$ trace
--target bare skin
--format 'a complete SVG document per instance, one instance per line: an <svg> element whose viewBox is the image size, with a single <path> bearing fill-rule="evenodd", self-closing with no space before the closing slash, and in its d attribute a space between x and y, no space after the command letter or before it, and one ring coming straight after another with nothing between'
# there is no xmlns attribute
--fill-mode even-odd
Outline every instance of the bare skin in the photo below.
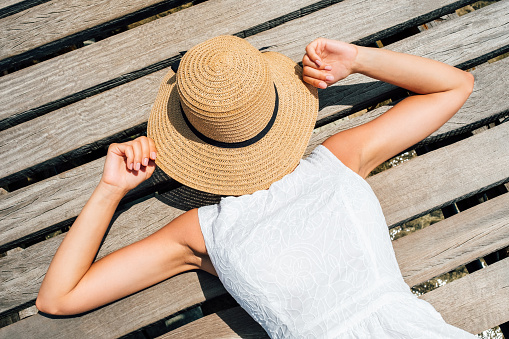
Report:
<svg viewBox="0 0 509 339"><path fill-rule="evenodd" d="M58 249L41 286L36 302L37 309L50 314L76 314L90 310L138 291L184 271L198 269L217 275L208 256L200 226L196 209L186 212L155 233L144 239L110 254L97 261L93 261L112 216L122 197L130 190L151 176L155 168L156 149L152 139L141 137L131 142L111 145L107 155L103 175L100 182ZM450 66L424 58L373 48L362 47L327 39L318 39L308 44L303 61L303 80L319 88L324 88L354 73L360 73L407 89L417 94L401 101L387 112L373 121L337 134L327 139L323 144L347 166L364 178L379 164L413 145L435 131L455 114L466 100L472 91L474 79L472 75Z"/></svg>

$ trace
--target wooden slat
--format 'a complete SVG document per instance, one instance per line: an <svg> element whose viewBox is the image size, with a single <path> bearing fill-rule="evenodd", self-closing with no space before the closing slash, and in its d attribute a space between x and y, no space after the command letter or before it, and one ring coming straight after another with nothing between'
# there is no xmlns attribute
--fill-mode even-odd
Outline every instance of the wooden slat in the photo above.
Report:
<svg viewBox="0 0 509 339"><path fill-rule="evenodd" d="M55 224L61 223L77 216L92 193L100 179L104 164L104 157L84 166L79 167L30 186L18 190L0 198L0 247L2 252L17 245L16 240L21 239L29 240L40 232Z"/></svg>
<svg viewBox="0 0 509 339"><path fill-rule="evenodd" d="M270 21L289 14L298 16L299 9L313 4L318 0L296 0L291 2L281 2L274 6L272 0L261 0L256 2L232 0L210 0L202 3L77 50L46 61L0 78L0 99L2 110L0 114L0 128L4 129L11 124L16 124L17 119L25 121L64 105L84 98L140 76L129 73L143 69L142 74L147 74L164 67L156 63L178 56L179 52L187 50L196 44L209 38L223 34L234 34L267 23L267 29L276 23ZM3 120L15 114L10 121Z"/></svg>
<svg viewBox="0 0 509 339"><path fill-rule="evenodd" d="M9 179L4 180L0 177L0 185L32 174L30 169L23 171L22 164L27 165L41 163L47 166L57 163L61 163L66 153L73 150L79 149L73 157L79 157L88 152L113 142L111 137L126 130L147 122L151 107L156 97L160 82L167 70L162 70L131 82L65 107L7 130L0 132L0 157L7 159L17 158L21 163L10 162L6 174L14 176ZM25 139L22 153L20 154L19 141ZM32 156L36 157L33 162L27 159Z"/></svg>
<svg viewBox="0 0 509 339"><path fill-rule="evenodd" d="M487 201L418 231L394 241L393 245L399 265L406 283L410 286L418 284L454 269L459 266L509 246L509 194L505 194Z"/></svg>
<svg viewBox="0 0 509 339"><path fill-rule="evenodd" d="M102 159L41 182L11 193L0 199L0 249L17 239L24 238L77 215L88 198L101 175L103 159ZM23 143L23 139L11 139L0 133L1 154L4 159L9 159L7 170L21 170L19 163L24 163L27 157L41 162L39 156L45 155L49 158L48 150L54 156L69 151L68 145L76 147L74 135L80 134L84 146L93 141L94 133L83 133L84 130L94 131L94 121L99 121L110 109L124 114L121 119L115 119L104 124L114 134L129 126L129 121L134 121L133 125L146 121L143 109L150 109L138 102L138 98L153 95L157 85L148 83L149 76L132 82L140 91L139 95L132 95L128 103L128 110L112 106L121 102L121 100L106 100L105 93L82 101L88 109L86 116L90 117L92 122L91 126L83 119L83 127L73 127L71 118L67 116L67 107L54 112L65 121L70 121L64 130L59 126L68 139L53 140L50 144L41 143L42 147L37 144L31 148L27 147L22 151L17 148L17 143ZM509 58L494 63L483 65L472 72L476 78L474 92L461 110L439 130L425 140L433 141L457 129L474 128L477 122L507 112L509 103L496 89L509 87ZM322 127L311 139L306 155L331 135L341 130L345 130L364 123L387 111L388 105L356 118ZM116 94L111 97L124 98L123 87L132 86L128 84L109 91ZM30 130L44 129L43 124ZM45 135L55 135L57 131L53 133L45 132ZM151 80L159 82L158 75ZM35 124L38 119L26 123ZM51 130L51 126L46 126L46 131ZM75 192L82 192L78 197ZM18 154L25 154L21 158Z"/></svg>
<svg viewBox="0 0 509 339"><path fill-rule="evenodd" d="M32 185L10 193L6 196L0 196L0 253L37 238L39 234L71 224L73 220L79 213L97 185L102 174L105 159L104 157L87 164ZM179 186L180 184L161 173L161 169L156 169L155 174L149 179L130 192L125 198L121 204L153 193L155 189L165 191ZM166 176L164 182L160 179L162 175Z"/></svg>
<svg viewBox="0 0 509 339"><path fill-rule="evenodd" d="M5 0L0 3L0 13L3 13L4 10L9 7L15 6L19 4L24 2L28 2L29 1L17 0Z"/></svg>
<svg viewBox="0 0 509 339"><path fill-rule="evenodd" d="M61 0L52 0L7 17L0 20L0 68L9 67L14 63L39 56L32 51L43 46L46 53L52 52L61 46L65 46L77 41L81 42L86 39L104 31L115 28L122 17L138 13L147 8L155 8L162 4L169 8L182 4L183 0L134 0L130 1L114 0L107 1L101 0L81 0L77 1Z"/></svg>
<svg viewBox="0 0 509 339"><path fill-rule="evenodd" d="M466 330L471 333L479 333L483 331L509 321L509 310L508 306L509 294L509 257L462 278L423 295L421 298L431 303L442 316L446 322Z"/></svg>
<svg viewBox="0 0 509 339"><path fill-rule="evenodd" d="M92 147L90 143L101 140L95 147L109 143L113 134L138 125L146 121L161 76L166 71L162 70L127 84L63 108L0 133L0 144L8 146L2 148L0 156L10 165L3 173L4 177L0 179L0 184L4 184L26 175L30 175L31 167L39 164L50 165L61 160L51 158L73 151L75 157L79 157L82 153ZM477 58L488 51L492 43L482 34L486 32L486 27L481 25L465 26L463 21L454 27L470 27L468 34L475 43L476 48L469 48L466 53L463 46L448 47L454 45L457 37L451 36L450 29L435 30L443 35L439 40L436 33L431 40L424 34L416 36L415 40L423 37L423 44L431 45L430 54L421 55L433 58L444 50L457 57L449 56L449 61L458 62ZM320 92L321 106L328 104L332 106L322 108L319 118L324 119L338 110L338 106L331 102L331 98L338 97L345 99L343 108L350 109L358 104L350 104L353 97L349 99L343 96L359 96L354 100L364 100L364 104L379 97L381 92L386 92L396 87L371 79L369 87L357 92L359 84L347 84L341 82L331 90ZM445 132L442 128L439 136L433 135L441 138L450 134L462 132L466 129L476 127L471 121L478 123L484 119L493 119L500 114L501 110L488 110L481 106L477 106L481 108L471 112L460 125L454 118L448 125L449 129ZM493 73L477 87L484 90L489 82L502 83L508 82L505 77L498 77ZM482 94L483 103L487 103L490 108L496 108L499 101L491 99L500 92L490 90L487 96ZM74 133L79 130L84 138L75 138ZM353 75L355 81L366 77ZM473 18L483 19L482 13ZM99 121L107 121L106 124L95 124ZM410 50L414 47L407 43ZM62 127L65 123L65 129L62 133ZM128 112L129 116L124 118Z"/></svg>
<svg viewBox="0 0 509 339"><path fill-rule="evenodd" d="M179 51L187 50L197 42L219 34L234 34L234 30L226 31L223 21L217 29L214 23L204 29L205 33L200 34L199 27L192 26L178 27L180 33L176 36L167 33L175 27L175 22L167 22L163 18L146 27L161 41L160 45L151 43L146 46L145 41L140 32L135 29L95 44L86 48L34 66L29 70L21 70L16 77L9 75L0 80L0 92L7 91L12 99L23 98L25 100L4 100L0 96L0 102L4 110L0 115L0 128L4 129L9 126L45 113L55 107L61 106L64 102L75 101L97 92L95 86L110 88L115 84L122 83L125 79L116 79L123 74L134 72L143 67L157 68L154 63L177 56ZM401 30L419 22L424 22L443 12L452 11L454 7L459 7L468 1L445 1L423 2L425 8L419 8L413 13L401 9L409 7L406 1L399 0L390 2L386 12L381 12L367 2L359 2L366 8L356 8L355 13L360 20L369 20L370 24L360 25L356 22L350 22L351 27L342 27L318 25L322 30L320 34L314 36L307 33L309 23L298 23L300 36L280 34L274 31L275 36L280 37L275 42L290 38L300 42L301 47L294 46L294 55L298 49L299 56L294 60L300 61L305 45L317 36L328 34L332 31L345 41L359 40L367 36L377 36L395 32L387 26L389 21ZM345 1L318 12L336 22L350 10L355 1ZM207 18L213 13L223 13L220 9L209 7L210 11L201 12L192 17L180 17L178 13L174 14L176 22L197 20L195 18ZM137 55L136 62L128 64L126 55ZM272 42L264 41L260 45L253 41L258 48L272 46ZM253 22L253 16L262 18L268 14L259 15L253 11L247 23ZM185 10L181 15L207 4L207 3ZM347 36L349 29L355 30L356 35ZM89 60L86 68L81 64L81 60ZM248 15L250 8L246 8L241 14ZM229 9L233 18L237 15L234 10ZM66 79L80 79L70 84ZM41 87L41 76L46 80ZM356 27L363 27L363 31L359 32ZM128 44L129 41L137 41L137 44ZM259 4L258 11L263 8L263 4ZM239 23L245 18L239 18ZM133 78L133 74L126 78ZM114 81L108 84L105 81ZM148 71L142 70L140 74Z"/></svg>
<svg viewBox="0 0 509 339"><path fill-rule="evenodd" d="M64 234L58 236L32 246L22 251L0 258L0 265L2 269L1 279L3 288L0 292L0 313L1 313L35 299L39 286L52 258L63 238ZM158 230L183 212L175 208L168 206L154 197L129 208L127 212L118 214L98 254L98 259L129 244L142 239ZM76 195L81 194L76 191Z"/></svg>
<svg viewBox="0 0 509 339"><path fill-rule="evenodd" d="M469 67L509 50L509 18L506 14L509 10L509 1L505 0L491 5L453 20L447 21L436 27L385 47L394 51L412 54L437 60L454 66ZM373 13L369 11L359 12L360 8L353 8L347 12L348 18L343 15L324 10L283 25L276 30L265 31L247 39L256 46L271 46L270 50L278 51L296 60L300 60L307 42L319 37L325 37L345 41L356 41L366 36L356 34L360 30L376 25L379 20L390 19L389 23L396 23L398 19L390 17L397 14L383 12ZM335 115L341 117L379 102L386 98L396 87L359 74L355 74L320 92L320 105L319 120ZM378 9L379 2L365 2ZM352 26L346 26L351 17L354 21ZM394 10L405 13L405 8L398 8ZM406 2L401 4L402 7L410 5Z"/></svg>
<svg viewBox="0 0 509 339"><path fill-rule="evenodd" d="M447 323L459 327L471 333L476 334L505 322L509 320L509 312L507 306L507 300L509 300L509 259L505 259L488 267L425 294L421 298L431 303L442 316ZM159 337L157 339L184 338L262 338L267 335L259 325L253 324L246 312L238 307L224 312L219 312L200 319ZM237 328L237 323L243 318L248 325L241 334ZM217 337L213 334L217 332Z"/></svg>
<svg viewBox="0 0 509 339"><path fill-rule="evenodd" d="M0 4L0 19L9 16L27 9L50 0L3 0Z"/></svg>
<svg viewBox="0 0 509 339"><path fill-rule="evenodd" d="M108 305L90 313L77 317L51 319L39 314L29 317L4 328L0 328L0 338L112 338L120 337L181 310L204 301L226 293L218 279L207 273L201 272L189 272L177 276L133 295Z"/></svg>
<svg viewBox="0 0 509 339"><path fill-rule="evenodd" d="M495 127L465 140L413 159L401 165L380 173L367 179L379 199L388 225L395 226L415 217L425 214L430 211L447 205L454 201L461 200L477 192L502 183L509 180L509 147L507 147L507 136L509 132L509 124L506 123Z"/></svg>
<svg viewBox="0 0 509 339"><path fill-rule="evenodd" d="M182 338L193 339L204 339L249 338L257 339L262 338L268 338L267 334L260 325L253 320L241 307L235 307L230 309L222 311L206 316L160 336L156 339L178 339Z"/></svg>
<svg viewBox="0 0 509 339"><path fill-rule="evenodd" d="M429 209L433 209L497 183L508 180L509 176L509 149L506 142L506 137L509 133L509 124L506 123L464 140L419 157L369 178L368 182L378 196L387 221L389 225L400 222ZM0 313L34 299L45 271L61 239L60 235L59 237L34 245L22 251L0 259L0 266L5 267L2 279L7 281L5 290L0 292ZM151 198L134 206L117 219L100 252L100 256L140 239L156 230L182 212L164 205L155 198Z"/></svg>
<svg viewBox="0 0 509 339"><path fill-rule="evenodd" d="M462 107L453 117L437 130L419 144L428 144L446 138L451 135L454 135L473 130L480 126L485 125L499 118L507 115L509 110L509 104L505 98L504 89L509 86L509 57L493 63L485 64L477 67L471 73L475 78L474 90L466 102ZM385 113L393 105L386 105L359 116L340 123L334 122L321 127L314 137L310 142L311 150L318 145L334 134L342 130L346 130L366 123Z"/></svg>

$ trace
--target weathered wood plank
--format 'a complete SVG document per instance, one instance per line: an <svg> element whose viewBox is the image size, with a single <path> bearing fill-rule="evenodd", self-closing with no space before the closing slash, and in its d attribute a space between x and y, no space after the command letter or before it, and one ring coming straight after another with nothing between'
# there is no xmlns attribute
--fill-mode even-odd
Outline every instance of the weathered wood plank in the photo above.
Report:
<svg viewBox="0 0 509 339"><path fill-rule="evenodd" d="M14 6L19 4L20 3L27 2L29 1L17 0L4 0L0 5L0 13L4 13L3 12L6 8Z"/></svg>
<svg viewBox="0 0 509 339"><path fill-rule="evenodd" d="M253 320L241 307L235 307L230 309L211 314L183 326L156 338L159 339L178 339L182 338L195 339L202 339L251 338L255 339L262 338L268 338L267 334L260 325Z"/></svg>
<svg viewBox="0 0 509 339"><path fill-rule="evenodd" d="M367 179L379 199L388 224L392 227L433 210L465 198L479 191L509 181L509 149L507 142L507 136L509 132L509 124L506 123L454 144L415 158L401 165L380 173ZM409 186L416 189L409 190Z"/></svg>
<svg viewBox="0 0 509 339"><path fill-rule="evenodd" d="M502 1L456 19L447 21L436 27L385 47L394 51L412 54L436 60L465 69L476 65L509 50L509 1ZM329 120L333 117L340 118L386 99L394 91L396 87L359 74L355 74L319 92L320 98L320 111L318 115L318 120ZM306 41L306 37L302 36L297 40L292 40L285 38L296 34L291 32L298 29L289 23L280 28L280 35L281 46L275 43L274 49L297 58L301 54L305 44L299 47L297 41ZM315 36L309 36L309 40L318 36L323 36L346 41L350 41L348 34L349 30L338 30L328 27ZM264 45L268 39L278 39L272 35L272 30L257 35L251 38L252 43ZM310 19L306 17L300 20ZM281 30L288 27L286 31ZM284 42L281 37L285 37Z"/></svg>
<svg viewBox="0 0 509 339"><path fill-rule="evenodd" d="M0 128L4 129L8 127L76 101L168 66L168 59L179 56L179 52L187 50L199 42L218 35L238 33L290 14L306 6L312 5L317 0L297 0L290 2L281 2L276 6L269 0L253 2L232 0L210 0L202 3L82 48L0 78L0 99L2 110L0 114ZM141 74L129 74L141 69ZM269 23L267 29L271 27Z"/></svg>
<svg viewBox="0 0 509 339"><path fill-rule="evenodd" d="M508 114L509 106L505 97L504 91L509 85L507 82L509 77L509 57L493 63L481 65L471 72L475 78L474 90L470 97L460 110L448 121L442 126L419 144L426 144L435 142L453 135L459 134L476 129ZM354 118L344 121L331 123L321 127L314 137L310 142L310 146L317 146L334 134L342 130L346 130L363 124L374 119L387 111L393 105L386 105Z"/></svg>
<svg viewBox="0 0 509 339"><path fill-rule="evenodd" d="M110 143L112 135L126 129L132 128L146 121L160 77L166 71L162 70L87 99L60 109L28 122L19 125L0 133L0 145L5 145L0 153L9 165L0 181L0 185L13 181L20 176L29 175L33 166L48 166L62 160L58 157L69 152L74 152L72 156L78 157L86 150ZM480 124L492 121L505 112L497 109L499 103L506 105L499 96L499 92L489 88L490 84L499 84L502 89L507 81L506 77L497 77L498 68L485 76L482 72L474 72L481 77L475 91L481 91L475 96L476 100L470 100L466 105L476 105L477 110L463 109L470 112L464 116L458 114L445 126L440 129L429 142L476 127ZM374 102L382 94L396 87L371 79L365 90L359 91L360 83L346 84L347 79L330 89L319 93L322 109L319 115L319 119L325 120L338 109L336 98L344 99L342 109L344 113L359 105L350 100L356 100L360 103ZM452 48L448 53L457 55L456 63L469 58L475 59L482 53L486 53L490 46L482 43L487 40L483 34L487 27L474 25L469 34L476 38L468 38L475 41L476 48L471 48L465 53L462 47ZM429 41L424 34L414 37L417 39L423 35L426 39L422 43L433 46L428 50L436 54L455 44L457 37L451 35L448 29L444 29L442 38L450 40L437 39L436 35ZM78 129L82 134L85 130L84 138L75 138L75 133ZM354 74L354 82L366 77ZM95 124L99 121L107 121L107 124ZM118 119L126 116L129 111L128 119ZM370 113L370 117L382 111ZM66 133L61 132L64 123ZM99 141L95 146L89 144ZM505 68L501 72L508 73ZM455 58L449 55L449 60ZM332 106L324 107L327 103ZM477 100L482 100L478 105ZM430 57L435 55L424 55Z"/></svg>
<svg viewBox="0 0 509 339"><path fill-rule="evenodd" d="M101 177L105 158L104 157L87 164L47 179L34 185L29 186L8 194L8 196L0 197L0 253L29 241L30 242L40 235L64 226L70 225L77 216L92 193ZM163 182L160 175L161 171L157 169L155 174L149 179L133 190L123 199L122 204L152 193L156 190L165 190L181 185L172 179L168 179Z"/></svg>
<svg viewBox="0 0 509 339"><path fill-rule="evenodd" d="M26 302L36 298L38 288L53 256L63 238L63 234L32 246L24 250L5 257L0 258L0 264L2 268L2 287L0 302L0 313L4 312ZM150 198L142 203L134 204L126 213L118 213L116 218L98 254L98 259L133 242L140 240L153 233L184 212L166 205L156 198Z"/></svg>
<svg viewBox="0 0 509 339"><path fill-rule="evenodd" d="M103 160L99 160L45 181L14 192L0 199L0 250L17 240L33 236L53 225L75 217L86 201L100 177ZM91 147L89 142L93 142L96 137L94 129L100 128L94 124L110 111L118 112L122 118L101 123L114 134L131 125L128 121L133 121L132 126L145 120L142 108L149 109L141 103L136 103L138 98L152 95L157 86L147 81L149 76L132 82L140 91L139 95L132 95L129 108L115 107L121 100L111 100L106 104L105 93L85 100L88 111L84 116L91 117L90 123L83 119L83 124L75 127L65 107L54 113L65 122L65 129L58 125L54 132L48 123L30 128L36 136L39 129L45 132L34 140L44 139L48 134L55 137L50 144L41 143L29 149L25 146L18 150L18 144L23 145L23 138L27 138L26 133L20 132L20 138L5 138L5 134L0 134L0 140L2 157L10 164L7 170L20 170L27 158L37 160L42 155L53 156L65 153L76 146L75 135L82 135L83 144L76 145ZM472 128L476 123L476 119L481 120L507 112L508 104L496 89L509 86L505 82L509 81L509 57L495 63L481 66L472 72L476 78L474 92L461 110L445 125L425 140L435 140L457 129ZM386 106L350 120L324 126L312 136L306 155L327 138L341 130L345 130L364 123L388 110ZM127 97L122 90L125 85L109 91L116 93L112 97L118 98ZM64 130L68 135L67 139L56 135L58 130ZM159 83L158 75L151 79ZM26 123L35 124L38 119ZM75 196L77 192L83 192L79 196ZM71 144L71 149L65 148Z"/></svg>
<svg viewBox="0 0 509 339"><path fill-rule="evenodd" d="M444 205L497 183L509 180L509 149L506 142L506 137L509 133L509 124L506 123L464 140L419 157L369 178L368 182L380 200L388 225L395 224ZM22 251L0 259L0 265L5 268L2 278L5 282L6 289L0 292L0 313L34 299L45 271L61 239L60 236L35 245ZM156 230L181 213L181 211L164 205L155 198L151 198L132 207L117 219L100 252L101 256L134 241L140 239Z"/></svg>
<svg viewBox="0 0 509 339"><path fill-rule="evenodd" d="M75 151L72 157L76 158L90 151L109 144L114 141L111 137L124 131L147 122L151 107L156 97L160 82L167 70L161 70L126 84L62 108L4 131L0 132L0 156L10 163L6 175L12 175L10 179L0 178L0 185L26 176L30 176L32 172L29 168L24 171L21 164L29 165L27 161L33 164L41 163L47 167L69 158L66 154L71 151ZM34 156L33 162L27 159ZM18 144L23 140L23 146Z"/></svg>
<svg viewBox="0 0 509 339"><path fill-rule="evenodd" d="M29 59L38 57L55 51L63 46L82 41L101 33L115 28L121 25L136 21L153 13L181 5L185 0L150 0L146 1L140 0L128 1L114 0L110 1L90 0L77 1L59 0L53 0L34 7L30 7L23 11L1 19L0 24L0 68L11 67L16 63Z"/></svg>
<svg viewBox="0 0 509 339"><path fill-rule="evenodd" d="M3 0L0 4L0 19L9 16L27 9L50 0Z"/></svg>
<svg viewBox="0 0 509 339"><path fill-rule="evenodd" d="M421 298L431 303L447 322L471 333L476 334L505 322L509 320L509 314L506 301L509 300L509 259L506 259L484 269L462 278L423 295ZM242 308L238 307L224 312L219 312L200 319L159 337L157 339L184 338L256 338L265 337L266 335L262 328L251 320ZM237 327L239 320L247 322L249 327Z"/></svg>
<svg viewBox="0 0 509 339"><path fill-rule="evenodd" d="M420 297L431 303L442 316L446 322L459 327L471 333L477 333L509 321L509 309L506 304L509 299L509 258L500 261L453 282L447 284Z"/></svg>
<svg viewBox="0 0 509 339"><path fill-rule="evenodd" d="M0 246L1 252L16 246L19 241L24 238L29 240L52 225L61 223L69 219L76 218L86 201L90 196L98 183L104 166L104 157L95 161L40 182L0 197ZM25 227L31 228L32 232L27 234Z"/></svg>
<svg viewBox="0 0 509 339"><path fill-rule="evenodd" d="M35 125L38 119L26 123L36 127L30 129L35 136L39 130L45 132L33 140L45 139L49 134L59 139L48 144L31 142L32 147L22 146L27 135L22 131L19 139L0 133L0 153L9 165L7 171L20 171L28 160L41 161L40 156L44 155L48 157L66 153L77 147L91 147L89 143L94 141L98 127L93 125L110 111L117 112L122 118L109 121L103 125L113 134L129 126L133 126L146 120L145 115L150 109L137 99L152 95L157 86L150 81L159 82L158 73L148 82L149 76L137 80L131 83L141 92L131 96L127 108L114 106L126 100L107 100L104 93L81 102L88 108L85 115L91 119L81 119L82 125L76 126L71 123L73 119L68 115L73 105L46 115L58 120L67 121L64 130L60 125L53 131L49 123ZM43 230L56 223L75 217L92 191L95 183L99 180L103 159L45 181L12 193L0 199L0 250L5 245ZM476 78L474 92L461 110L449 122L425 140L433 141L458 129L472 129L480 121L503 114L509 110L507 100L496 90L509 86L505 82L509 81L509 57L495 63L481 66L472 72ZM327 138L341 130L345 130L364 123L380 115L391 106L386 106L350 120L323 126L311 139L306 155ZM111 90L111 97L118 98L128 97L123 91L124 85ZM74 196L77 191L84 193L78 197ZM82 139L77 139L74 135L82 135ZM63 130L62 134L58 135L58 130ZM69 136L63 139L64 133ZM16 131L19 126L11 130Z"/></svg>
<svg viewBox="0 0 509 339"><path fill-rule="evenodd" d="M401 271L407 284L413 286L452 270L457 267L505 247L509 246L509 194L504 194L432 225L394 241L393 245Z"/></svg>
<svg viewBox="0 0 509 339"><path fill-rule="evenodd" d="M152 287L79 317L72 317L51 319L39 314L29 317L4 328L0 328L0 338L6 338L91 338L116 338L141 328L181 310L204 301L226 293L218 279L207 273L201 272L188 272L164 281Z"/></svg>

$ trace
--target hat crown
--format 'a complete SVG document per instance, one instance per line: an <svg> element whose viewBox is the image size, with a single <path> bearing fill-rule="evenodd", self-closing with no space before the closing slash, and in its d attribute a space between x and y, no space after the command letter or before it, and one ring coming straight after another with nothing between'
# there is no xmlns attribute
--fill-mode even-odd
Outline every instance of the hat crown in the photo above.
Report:
<svg viewBox="0 0 509 339"><path fill-rule="evenodd" d="M220 36L201 43L188 51L181 60L177 74L177 86L183 111L187 118L194 128L207 137L220 142L233 143L245 141L255 136L266 127L273 114L275 102L275 96L274 85L269 72L269 67L261 52L244 40L233 36Z"/></svg>

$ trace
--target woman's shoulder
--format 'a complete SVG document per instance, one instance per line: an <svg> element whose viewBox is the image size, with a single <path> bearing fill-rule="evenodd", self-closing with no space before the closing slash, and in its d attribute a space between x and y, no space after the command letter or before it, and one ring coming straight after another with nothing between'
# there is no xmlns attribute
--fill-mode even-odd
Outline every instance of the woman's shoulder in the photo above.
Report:
<svg viewBox="0 0 509 339"><path fill-rule="evenodd" d="M321 144L330 151L342 164L358 175L365 179L369 173L364 173L362 166L362 145L360 142L356 141L349 135L348 131L344 131L336 134L330 137Z"/></svg>

